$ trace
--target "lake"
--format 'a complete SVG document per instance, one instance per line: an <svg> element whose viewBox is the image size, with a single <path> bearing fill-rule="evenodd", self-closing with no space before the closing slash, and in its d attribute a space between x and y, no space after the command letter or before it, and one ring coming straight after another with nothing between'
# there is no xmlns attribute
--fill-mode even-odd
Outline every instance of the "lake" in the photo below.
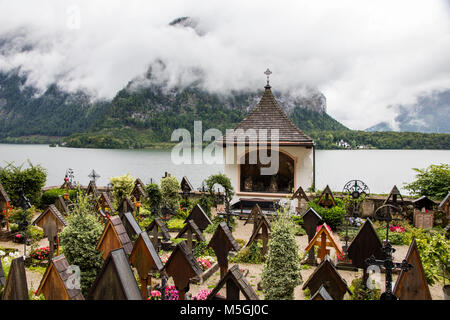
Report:
<svg viewBox="0 0 450 320"><path fill-rule="evenodd" d="M0 144L0 166L4 167L8 162L13 162L17 165L24 163L29 159L34 165L40 164L48 170L47 186L62 185L66 170L71 167L74 171L75 180L86 186L91 178L87 177L93 168L101 176L97 181L97 185L107 185L110 177L117 176L128 173L135 177L141 178L145 183L149 183L151 179L159 181L166 171L175 176L180 180L183 176L187 176L195 188L198 188L203 180L212 174L223 173L223 165L178 165L171 163L171 150L121 150L99 149L52 148L47 145L28 145ZM328 184L332 190L341 191L346 182L353 179L363 180L369 186L371 193L389 193L394 184L398 186L403 194L407 193L402 187L404 182L410 182L415 179L415 173L411 168L425 168L431 164L450 163L450 150L316 150L316 187L322 189Z"/></svg>

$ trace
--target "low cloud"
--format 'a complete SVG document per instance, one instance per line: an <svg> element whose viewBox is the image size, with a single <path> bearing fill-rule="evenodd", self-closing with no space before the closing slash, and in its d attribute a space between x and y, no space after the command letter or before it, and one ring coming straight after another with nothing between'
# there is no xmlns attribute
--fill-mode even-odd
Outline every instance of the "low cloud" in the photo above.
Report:
<svg viewBox="0 0 450 320"><path fill-rule="evenodd" d="M224 92L232 90L262 88L265 83L264 70L268 67L272 70L271 83L275 90L294 91L305 86L319 89L327 97L327 112L351 128L363 129L384 120L393 121L396 115L395 110L390 105L414 103L418 95L431 91L450 88L450 31L449 2L443 1L282 1L171 1L25 1L17 0L0 2L0 39L8 39L0 48L0 71L7 71L19 68L21 72L28 75L29 83L43 90L50 84L57 81L65 90L85 89L96 97L111 98L132 79L142 76L153 62L162 61L165 66L162 78L172 84L185 84L201 78L203 86L209 90ZM169 22L185 15L195 20L191 27L170 26Z"/></svg>

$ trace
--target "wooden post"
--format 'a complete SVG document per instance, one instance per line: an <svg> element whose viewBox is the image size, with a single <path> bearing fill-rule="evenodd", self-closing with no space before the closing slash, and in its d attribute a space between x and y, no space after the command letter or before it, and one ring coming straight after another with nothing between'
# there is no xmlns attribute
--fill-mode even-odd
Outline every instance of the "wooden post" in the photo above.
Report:
<svg viewBox="0 0 450 320"><path fill-rule="evenodd" d="M57 256L59 256L60 241L59 234L57 234Z"/></svg>
<svg viewBox="0 0 450 320"><path fill-rule="evenodd" d="M147 300L148 296L148 291L147 287L148 283L148 278L140 278L141 288L141 292L143 299Z"/></svg>
<svg viewBox="0 0 450 320"><path fill-rule="evenodd" d="M322 261L324 258L326 254L326 237L325 233L322 233L321 236L321 243L319 255L319 259Z"/></svg>
<svg viewBox="0 0 450 320"><path fill-rule="evenodd" d="M187 247L190 253L191 251L192 253L193 245L192 236L192 232L190 228L188 228L187 233Z"/></svg>
<svg viewBox="0 0 450 320"><path fill-rule="evenodd" d="M220 264L220 279L223 279L226 274L228 271L228 261L224 262L221 266Z"/></svg>
<svg viewBox="0 0 450 320"><path fill-rule="evenodd" d="M9 216L10 206L9 202L6 202L5 211L6 224L6 228L8 232L10 231Z"/></svg>

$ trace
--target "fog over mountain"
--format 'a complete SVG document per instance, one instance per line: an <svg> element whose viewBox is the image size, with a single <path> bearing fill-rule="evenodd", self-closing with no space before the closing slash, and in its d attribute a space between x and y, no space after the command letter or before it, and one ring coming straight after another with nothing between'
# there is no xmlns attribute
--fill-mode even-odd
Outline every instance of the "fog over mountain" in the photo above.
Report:
<svg viewBox="0 0 450 320"><path fill-rule="evenodd" d="M49 0L35 1L0 1L0 72L6 73L14 71L26 76L26 85L34 86L42 95L53 83L66 92L84 91L94 98L112 99L131 80L142 76L154 61L163 61L166 67L159 78L170 86L180 86L198 83L206 90L226 94L234 90L253 90L262 88L265 83L264 69L269 68L273 71L270 82L273 88L281 92L289 92L289 96L303 96L306 90L321 93L326 97L328 113L348 127L355 129L364 129L382 122L408 121L408 115L413 112L418 98L450 89L450 3L444 0L428 1L325 1L315 2L303 0L277 2L271 1L150 1L108 1L104 0L82 1Z"/></svg>

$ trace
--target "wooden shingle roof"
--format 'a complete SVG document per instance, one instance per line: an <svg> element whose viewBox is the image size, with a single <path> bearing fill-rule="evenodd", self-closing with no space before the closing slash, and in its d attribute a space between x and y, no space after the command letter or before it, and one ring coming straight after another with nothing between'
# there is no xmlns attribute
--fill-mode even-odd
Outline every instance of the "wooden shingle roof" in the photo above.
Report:
<svg viewBox="0 0 450 320"><path fill-rule="evenodd" d="M189 192L194 191L194 188L189 180L186 176L183 176L183 177L180 184L181 188L181 190L184 190L186 188Z"/></svg>
<svg viewBox="0 0 450 320"><path fill-rule="evenodd" d="M216 286L207 297L207 300L212 300L223 286L227 283L227 291L230 292L230 288L228 286L232 287L238 292L232 292L233 297L227 297L228 300L234 300L238 299L238 293L240 292L244 295L247 300L260 300L257 294L245 277L241 271L238 265L233 265L229 270L226 275L222 278Z"/></svg>
<svg viewBox="0 0 450 320"><path fill-rule="evenodd" d="M61 227L68 225L67 224L67 222L63 216L60 212L56 207L56 206L52 204L40 215L34 220L33 224L42 227L42 225L40 223L40 222L46 215L50 214L57 220Z"/></svg>
<svg viewBox="0 0 450 320"><path fill-rule="evenodd" d="M2 295L1 300L29 300L28 290L27 277L26 275L24 257L22 256L12 260L8 276Z"/></svg>
<svg viewBox="0 0 450 320"><path fill-rule="evenodd" d="M188 220L193 219L196 224L201 231L205 230L212 222L199 204L197 204L192 210L188 216L185 220L186 224Z"/></svg>
<svg viewBox="0 0 450 320"><path fill-rule="evenodd" d="M70 265L64 255L60 255L52 259L43 276L37 291L38 296L42 292L47 300L84 300L83 296L80 289L70 288L67 281L73 273L72 271L68 271Z"/></svg>
<svg viewBox="0 0 450 320"><path fill-rule="evenodd" d="M5 190L1 184L0 182L0 198L1 196L0 200L1 200L5 202L10 202L10 199L8 195Z"/></svg>
<svg viewBox="0 0 450 320"><path fill-rule="evenodd" d="M450 203L450 192L449 192L446 197L442 200L438 207L440 210L444 210L445 205L449 203Z"/></svg>
<svg viewBox="0 0 450 320"><path fill-rule="evenodd" d="M131 254L129 259L131 264L136 267L139 273L142 278L147 275L150 270L155 269L159 271L163 270L164 266L155 248L149 238L146 232L141 232L138 238L135 243Z"/></svg>
<svg viewBox="0 0 450 320"><path fill-rule="evenodd" d="M143 231L139 225L131 212L127 212L122 216L121 220L123 224L130 239L137 239L133 237L140 235L139 234Z"/></svg>
<svg viewBox="0 0 450 320"><path fill-rule="evenodd" d="M121 202L117 210L118 212L120 217L122 218L122 217L125 212L130 212L128 211L135 212L136 210L136 208L134 204L130 199L129 197L125 197Z"/></svg>
<svg viewBox="0 0 450 320"><path fill-rule="evenodd" d="M131 253L133 246L131 241L121 220L119 216L112 216L108 221L96 248L99 250L104 249L103 254L103 258L106 259L110 251L122 247L127 255Z"/></svg>
<svg viewBox="0 0 450 320"><path fill-rule="evenodd" d="M191 218L190 220L188 220L186 224L180 231L176 237L177 238L184 238L184 235L190 230L197 240L198 241L206 241L206 240L203 235L202 232Z"/></svg>
<svg viewBox="0 0 450 320"><path fill-rule="evenodd" d="M244 137L247 145L249 141L254 142L261 129L267 130L267 138L269 141L273 130L277 129L279 133L279 145L291 145L312 146L314 145L314 141L296 126L289 118L276 101L272 93L270 85L266 85L264 93L258 105L251 111L249 115L236 126L234 130L243 129L248 134L247 130L251 129L254 130L256 135L252 135L245 137L245 132L244 134L236 132L234 136L225 135L217 141L224 144L229 143L236 145L240 138Z"/></svg>

